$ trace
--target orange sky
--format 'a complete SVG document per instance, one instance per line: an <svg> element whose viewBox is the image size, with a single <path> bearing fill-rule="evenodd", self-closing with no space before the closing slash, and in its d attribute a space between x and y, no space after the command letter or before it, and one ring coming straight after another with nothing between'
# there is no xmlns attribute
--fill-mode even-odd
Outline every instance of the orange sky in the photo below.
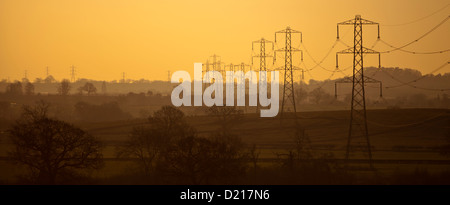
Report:
<svg viewBox="0 0 450 205"><path fill-rule="evenodd" d="M0 0L0 79L21 79L27 69L29 79L33 80L38 77L44 78L46 74L45 66L49 66L50 72L58 81L64 78L70 79L70 65L75 65L78 78L105 80L120 79L124 71L127 78L136 79L167 80L167 71L186 70L193 73L193 62L205 62L207 57L215 53L221 56L225 63L250 63L251 42L262 37L270 40L274 40L274 32L289 26L303 32L303 41L313 57L320 61L336 40L336 23L353 18L357 14L361 14L363 18L381 23L381 36L386 42L399 46L414 40L432 28L450 14L450 6L432 16L417 22L401 26L382 26L386 24L401 24L422 18L449 4L449 0L364 0L307 0L303 1L287 0L268 1L258 0L231 0L221 1L211 0L167 1L121 0ZM397 52L382 55L382 66L407 67L417 69L423 73L427 73L449 60L450 52L434 55L416 55ZM404 49L416 51L432 51L450 48L450 20L420 41ZM364 29L364 45L369 48L376 40L376 27L370 28ZM321 80L330 77L330 72L317 68L305 75L306 80L311 78ZM333 70L335 66L335 52L346 47L339 43L322 65ZM351 65L351 56L340 58L341 68ZM365 59L365 65L377 65L376 56ZM351 30L342 40L349 45L353 42ZM389 48L379 42L374 49L382 51ZM308 67L314 66L313 62L305 55L304 63ZM341 28L341 36L352 27ZM450 73L450 66L440 71ZM337 73L333 78L343 76ZM344 72L350 75L351 69Z"/></svg>

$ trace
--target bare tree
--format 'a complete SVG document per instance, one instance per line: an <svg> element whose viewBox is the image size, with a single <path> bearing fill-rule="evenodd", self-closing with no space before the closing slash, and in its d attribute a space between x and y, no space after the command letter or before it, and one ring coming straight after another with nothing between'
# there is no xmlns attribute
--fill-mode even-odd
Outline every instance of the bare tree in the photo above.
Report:
<svg viewBox="0 0 450 205"><path fill-rule="evenodd" d="M314 103L317 104L319 104L323 99L326 95L326 94L321 87L319 87L310 92L310 94Z"/></svg>
<svg viewBox="0 0 450 205"><path fill-rule="evenodd" d="M30 82L27 82L25 86L25 94L28 95L34 95L34 91L35 89L34 85Z"/></svg>
<svg viewBox="0 0 450 205"><path fill-rule="evenodd" d="M48 111L51 105L47 102L43 100L39 100L41 101L37 101L34 106L25 105L23 106L23 110L21 118L22 121L31 121L48 117Z"/></svg>
<svg viewBox="0 0 450 205"><path fill-rule="evenodd" d="M21 95L23 94L23 90L22 83L17 81L18 82L8 84L6 88L6 93L13 95Z"/></svg>
<svg viewBox="0 0 450 205"><path fill-rule="evenodd" d="M192 127L186 121L184 113L180 110L173 106L163 106L160 110L156 111L149 119L150 124L152 128L156 129L162 135L169 139L177 138L181 138L189 135L194 131Z"/></svg>
<svg viewBox="0 0 450 205"><path fill-rule="evenodd" d="M242 120L242 110L235 109L237 108L235 107L223 107L213 106L208 108L207 109L207 113L211 116L216 117L217 121L217 124L220 125L220 134L225 135L223 136L231 134L231 132L232 128Z"/></svg>
<svg viewBox="0 0 450 205"><path fill-rule="evenodd" d="M78 89L78 90L80 93L81 95L83 91L87 92L87 94L88 96L92 94L95 94L97 90L97 89L92 83L88 82L83 86Z"/></svg>
<svg viewBox="0 0 450 205"><path fill-rule="evenodd" d="M296 103L300 104L301 103L307 99L308 93L306 90L301 87L300 88L295 90L295 93Z"/></svg>
<svg viewBox="0 0 450 205"><path fill-rule="evenodd" d="M47 83L52 83L56 82L55 78L51 75L50 75L44 79L44 82Z"/></svg>
<svg viewBox="0 0 450 205"><path fill-rule="evenodd" d="M63 79L58 87L57 91L58 91L59 94L65 96L69 94L71 88L70 83L70 81L66 79Z"/></svg>
<svg viewBox="0 0 450 205"><path fill-rule="evenodd" d="M139 163L138 163L142 168L144 174L148 174L154 171L155 164L161 155L164 151L166 144L164 143L165 141L162 136L153 129L147 127L142 126L138 127L134 127L128 139L123 147L117 148L117 157L128 157L137 158Z"/></svg>
<svg viewBox="0 0 450 205"><path fill-rule="evenodd" d="M150 124L147 126L140 126L134 128L124 146L117 148L117 157L130 157L138 159L138 164L142 167L145 174L149 174L153 172L156 164L161 157L166 152L169 145L177 140L184 138L188 136L194 135L195 131L186 121L185 118L184 113L178 109L172 106L164 106L153 114L149 119Z"/></svg>
<svg viewBox="0 0 450 205"><path fill-rule="evenodd" d="M248 162L246 153L242 152L241 147L229 142L221 137L212 139L193 136L190 136L179 140L170 147L159 165L160 170L162 174L170 176L175 179L175 183L190 184L219 184L236 183L237 180L244 175Z"/></svg>
<svg viewBox="0 0 450 205"><path fill-rule="evenodd" d="M31 176L34 182L38 184L52 184L63 183L67 176L74 176L82 170L91 169L97 169L101 167L102 163L101 144L93 137L82 130L67 123L59 120L48 118L47 113L48 104L41 103L34 107L28 107L24 108L23 117L16 122L9 130L9 136L14 147L13 151L8 154L13 161L21 165L28 167L31 172Z"/></svg>

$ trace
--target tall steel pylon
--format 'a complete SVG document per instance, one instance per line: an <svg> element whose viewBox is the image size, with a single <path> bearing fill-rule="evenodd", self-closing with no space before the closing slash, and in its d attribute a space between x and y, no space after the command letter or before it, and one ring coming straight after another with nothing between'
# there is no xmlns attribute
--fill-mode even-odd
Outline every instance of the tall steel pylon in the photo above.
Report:
<svg viewBox="0 0 450 205"><path fill-rule="evenodd" d="M168 77L168 81L170 84L171 80L171 71L169 70L167 71Z"/></svg>
<svg viewBox="0 0 450 205"><path fill-rule="evenodd" d="M247 89L247 84L245 79L245 75L246 71L250 71L251 69L251 65L246 64L243 62L239 63L241 64L233 65L235 66L234 70L237 71L241 71L241 75L239 77L238 82L244 82L242 83L238 83L236 89L237 89L241 90L244 94L246 96L245 94ZM247 110L247 102L244 107L244 112L248 111ZM252 81L252 79L249 79L249 86Z"/></svg>
<svg viewBox="0 0 450 205"><path fill-rule="evenodd" d="M222 67L221 69L223 63L221 61L221 57L215 54L214 54L207 59L205 65L205 70L201 72L207 73L210 71L218 71L222 73L223 71ZM206 87L207 87L211 85L211 79L209 77L211 76L205 76L207 77L206 79L207 83L202 83L205 85L201 87L203 88L203 91L205 91ZM212 77L214 80L212 83L214 83L216 79L214 78L216 77L214 73L212 76ZM217 86L216 89L217 91Z"/></svg>
<svg viewBox="0 0 450 205"><path fill-rule="evenodd" d="M258 90L265 89L267 90L267 77L266 73L267 69L266 65L266 58L269 57L273 57L273 55L266 53L266 44L272 45L272 53L274 50L274 43L271 41L261 38L260 40L254 41L252 43L252 53L254 53L255 49L254 49L256 44L257 47L259 44L259 54L256 54L252 55L252 67L254 64L253 58L259 58L260 60L259 65L260 77L259 81L263 83L259 85L263 86L258 88L260 89ZM261 104L257 103L256 113L259 113L260 109L260 105ZM266 72L261 72L261 71L265 71Z"/></svg>
<svg viewBox="0 0 450 205"><path fill-rule="evenodd" d="M368 155L370 165L372 168L372 157L371 146L368 133L365 97L365 91L364 86L367 79L364 75L363 62L363 58L365 54L378 54L379 58L379 68L380 66L380 53L371 49L363 47L363 25L378 25L378 37L380 39L379 24L375 22L363 19L362 19L360 15L356 15L354 19L348 20L337 24L337 39L339 39L339 25L353 25L354 29L354 46L336 53L336 67L338 70L338 54L353 54L353 76L351 81L352 85L352 90L351 111L349 131L347 142L346 154L345 156L348 161L351 150L352 151L360 150ZM355 147L352 143L357 145Z"/></svg>
<svg viewBox="0 0 450 205"><path fill-rule="evenodd" d="M209 72L210 70L210 66L209 59L207 59L204 67L204 71L202 67L202 75L203 75ZM208 77L204 80L207 80L208 83L203 83L203 82L201 83L205 85L203 86L202 87L203 92L205 91L206 87L210 85L210 80L209 76L205 76ZM203 79L203 76L202 77Z"/></svg>
<svg viewBox="0 0 450 205"><path fill-rule="evenodd" d="M223 72L222 68L220 67L222 66L221 57L215 54L211 56L210 55L210 59L212 59L212 69L213 71L217 71L221 73ZM214 77L216 76L214 75L213 75Z"/></svg>
<svg viewBox="0 0 450 205"><path fill-rule="evenodd" d="M274 51L274 64L276 61L276 52L280 51L286 53L284 58L285 62L284 69L284 78L283 93L283 97L281 109L280 118L284 118L283 117L288 102L292 103L295 120L296 118L296 111L297 111L295 103L294 86L294 79L293 70L298 69L293 64L293 58L292 56L293 52L301 51L302 55L302 61L303 59L303 52L296 48L292 47L292 34L300 34L300 44L302 41L302 32L294 30L289 27L285 29L277 32L275 32L275 43L277 42L276 40L277 34L285 34L285 46L282 48Z"/></svg>
<svg viewBox="0 0 450 205"><path fill-rule="evenodd" d="M227 65L224 65L224 71L226 75L225 76L224 82L228 83L227 81L229 77L234 77L230 75L225 71L229 70L227 71L232 71L234 73L236 70L236 66L232 63L231 63ZM229 83L232 83L233 95L236 91L235 88L235 84L234 79ZM228 87L226 87L226 91L225 89L224 92L227 91L229 91L227 90L232 88ZM227 68L228 66L228 70ZM226 85L228 86L228 84Z"/></svg>
<svg viewBox="0 0 450 205"><path fill-rule="evenodd" d="M71 82L75 82L76 81L75 74L76 76L75 71L75 67L73 64L71 67Z"/></svg>
<svg viewBox="0 0 450 205"><path fill-rule="evenodd" d="M247 70L251 70L251 65L245 64L243 61L242 63L235 65L233 66L235 66L234 70L237 71L241 71L241 76L240 74L239 82L241 82L241 80L245 80L244 77L245 79L245 74ZM240 85L244 87L245 89L246 85L245 81L243 82L245 83ZM252 80L251 78L250 81Z"/></svg>

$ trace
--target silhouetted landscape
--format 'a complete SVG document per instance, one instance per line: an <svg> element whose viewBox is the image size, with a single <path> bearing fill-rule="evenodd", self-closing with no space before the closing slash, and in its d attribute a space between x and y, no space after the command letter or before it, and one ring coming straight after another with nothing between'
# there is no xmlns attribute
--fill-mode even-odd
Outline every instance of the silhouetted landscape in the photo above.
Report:
<svg viewBox="0 0 450 205"><path fill-rule="evenodd" d="M176 84L161 81L129 80L122 82L111 82L83 79L73 82L52 78L8 82L4 80L0 82L0 172L0 184L332 184L450 184L450 107L449 90L434 91L415 89L420 86L432 89L450 88L450 73L435 75L424 75L413 69L386 68L366 68L366 75L383 82L382 97L377 86L366 85L367 121L373 156L373 167L368 167L369 162L363 153L353 153L349 160L345 159L350 113L351 85L339 85L335 96L335 82L343 79L295 83L297 110L296 117L280 118L260 118L255 107L175 107L171 104L170 93ZM419 78L413 87L406 83ZM395 74L396 80L389 76Z"/></svg>

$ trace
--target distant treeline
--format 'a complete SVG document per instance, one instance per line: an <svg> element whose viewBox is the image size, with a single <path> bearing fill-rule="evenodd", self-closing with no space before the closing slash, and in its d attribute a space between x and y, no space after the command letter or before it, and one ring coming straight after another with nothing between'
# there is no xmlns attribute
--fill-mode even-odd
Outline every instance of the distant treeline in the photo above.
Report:
<svg viewBox="0 0 450 205"><path fill-rule="evenodd" d="M151 81L144 80L136 81L116 82L96 81L84 79L73 82L66 80L58 82L50 76L46 79L29 82L25 79L21 82L17 81L8 83L4 80L0 82L0 119L15 119L19 115L22 105L28 105L39 100L51 102L54 116L69 121L79 120L88 121L118 120L145 116L165 105L171 105L170 94L175 84L161 81ZM418 70L394 68L365 68L365 75L373 79L382 81L384 95L380 96L379 84L367 84L365 88L367 109L378 109L421 108L450 108L450 80L450 73L434 75L422 75ZM300 111L327 110L338 110L349 109L351 98L351 83L338 84L336 96L335 93L335 82L341 79L320 81L311 80L307 83L295 83L295 99ZM200 114L195 110L190 110L186 107L182 107L183 111L190 115ZM282 100L283 86L280 84L280 101Z"/></svg>
<svg viewBox="0 0 450 205"><path fill-rule="evenodd" d="M87 90L83 89L87 84L91 84L96 91L91 94L104 95L112 95L125 94L130 92L139 93L143 93L167 95L172 91L173 85L167 82L161 81L151 81L145 80L121 82L113 81L101 81L85 79L80 79L74 82L65 79L58 81L52 80L29 81L28 79L23 79L20 81L9 82L5 80L0 81L0 92L11 93L9 94L28 95L39 94L43 95L54 94L61 94L61 86L64 82L68 82L68 95L74 95L87 94Z"/></svg>

